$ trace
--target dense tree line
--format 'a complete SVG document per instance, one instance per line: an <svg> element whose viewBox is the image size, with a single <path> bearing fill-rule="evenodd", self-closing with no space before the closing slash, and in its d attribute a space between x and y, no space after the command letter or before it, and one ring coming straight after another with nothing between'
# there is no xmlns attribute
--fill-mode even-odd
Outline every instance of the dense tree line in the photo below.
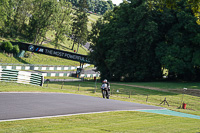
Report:
<svg viewBox="0 0 200 133"><path fill-rule="evenodd" d="M154 4L155 0L131 0L128 2L124 1L119 7L115 7L113 11L108 12L93 25L92 33L90 34L90 38L93 43L91 47L93 50L90 55L91 59L95 64L101 73L102 78L107 78L112 80L139 81L147 81L161 79L163 75L163 68L168 69L170 77L185 80L200 80L200 27L197 23L198 20L195 14L196 12L195 7L196 3L190 1L182 0L173 1L173 2L159 0Z"/></svg>
<svg viewBox="0 0 200 133"><path fill-rule="evenodd" d="M103 14L108 10L113 10L114 6L115 6L112 2L111 0L106 1L102 0L87 0L88 6L88 11L93 11L91 12L99 14ZM74 7L79 7L79 4L78 4L80 0L69 0L67 1L71 2Z"/></svg>
<svg viewBox="0 0 200 133"><path fill-rule="evenodd" d="M46 35L47 31L53 31L55 38L52 42L57 47L59 46L59 42L63 42L65 38L73 39L75 43L79 45L85 43L87 39L88 31L87 29L88 15L87 11L84 9L88 9L88 5L87 0L79 0L78 3L79 8L75 10L72 9L72 4L64 0L59 0L61 1L55 0L2 0L0 3L0 36L5 37L11 37L13 38L20 37L29 42L33 42L34 44L38 44L42 45L43 41L46 40Z"/></svg>
<svg viewBox="0 0 200 133"><path fill-rule="evenodd" d="M57 35L56 39L60 39L63 38L59 35L70 32L70 26L69 28L70 22L71 12L71 4L68 2L63 1L57 2L57 0L10 0L1 2L0 8L3 8L3 14L1 14L1 15L0 24L1 24L0 29L0 35L3 37L8 37L6 36L15 37L20 36L34 42L35 44L39 44L45 37L48 30L54 30L58 34Z"/></svg>
<svg viewBox="0 0 200 133"><path fill-rule="evenodd" d="M42 45L42 44L46 39L46 35L47 31L53 31L55 35L55 39L51 42L56 46L54 47L59 47L59 42L63 42L67 38L72 39L74 43L72 47L73 50L76 43L78 45L77 52L80 45L86 43L88 34L87 24L88 20L88 11L95 11L100 13L98 14L102 14L108 10L113 9L113 5L111 1L105 1L95 0L97 1L89 0L0 0L0 36L5 37L10 37L14 38L19 37L25 38L26 41L31 42ZM73 8L74 5L77 8Z"/></svg>

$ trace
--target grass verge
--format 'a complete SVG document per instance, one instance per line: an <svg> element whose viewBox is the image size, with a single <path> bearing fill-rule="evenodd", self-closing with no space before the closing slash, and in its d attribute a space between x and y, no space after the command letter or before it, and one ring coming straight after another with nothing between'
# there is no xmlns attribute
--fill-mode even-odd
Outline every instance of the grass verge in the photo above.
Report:
<svg viewBox="0 0 200 133"><path fill-rule="evenodd" d="M163 133L176 132L187 133L191 132L196 133L200 131L199 123L200 125L200 120L195 119L175 117L173 116L162 115L132 111L128 111L124 112L111 112L96 114L84 115L70 116L66 117L50 118L30 120L26 120L7 122L0 122L0 133L4 133L7 132L12 133L16 133L39 132L43 133L44 132L52 133L71 132L93 132L97 133L108 132L131 132L136 133L140 132L157 133Z"/></svg>

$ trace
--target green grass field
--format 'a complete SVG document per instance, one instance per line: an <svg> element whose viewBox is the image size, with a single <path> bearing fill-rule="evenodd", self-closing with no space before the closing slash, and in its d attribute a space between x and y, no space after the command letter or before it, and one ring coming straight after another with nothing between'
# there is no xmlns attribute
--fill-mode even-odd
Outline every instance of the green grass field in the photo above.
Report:
<svg viewBox="0 0 200 133"><path fill-rule="evenodd" d="M4 54L1 52L0 55L0 63L4 63L21 64L29 64L46 65L59 65L74 66L78 66L81 64L78 62L69 60L56 57L45 55L34 53L35 54L31 56L33 57L27 58L21 58L9 57L8 55Z"/></svg>
<svg viewBox="0 0 200 133"><path fill-rule="evenodd" d="M163 115L147 113L126 111L125 112L111 112L94 114L71 116L62 117L54 118L45 118L41 119L25 120L6 122L0 122L0 133L11 132L11 133L44 132L85 132L147 132L158 133L162 132L166 133L171 132L192 133L196 133L200 131L200 120L196 119L185 118ZM138 103L144 103L144 104L160 106L159 103L166 97L170 105L171 106L163 105L162 107L181 112L193 114L200 116L200 97L189 95L184 95L184 100L187 104L187 109L178 109L179 104L180 105L182 94L152 90L145 89L134 87L118 85L111 85L112 91L111 99L119 100ZM97 97L101 97L100 88L101 83L97 83L97 89L94 82L88 81L90 82L65 82L63 87L61 90L62 82L50 82L49 84L45 83L43 87L28 85L12 83L0 82L0 92L49 92L70 93L93 96ZM178 87L182 87L185 83L175 85ZM148 102L146 101L147 93L149 97ZM119 89L119 93L115 92ZM141 82L140 85L144 85ZM130 91L132 92L130 96Z"/></svg>
<svg viewBox="0 0 200 133"><path fill-rule="evenodd" d="M0 133L25 133L29 132L46 133L60 133L66 132L75 133L82 132L101 133L105 132L126 133L136 133L140 132L145 133L176 133L174 132L181 133L196 133L200 131L199 123L200 125L200 120L170 116L162 115L148 113L125 111L127 112L111 112L94 114L82 115L53 118L50 118L30 120L24 120L8 122L0 122Z"/></svg>
<svg viewBox="0 0 200 133"><path fill-rule="evenodd" d="M155 87L163 89L181 89L185 88L192 89L200 89L200 83L198 82L183 82L185 83L181 82L135 82L133 83L128 83L126 84L135 85L140 85L144 86Z"/></svg>

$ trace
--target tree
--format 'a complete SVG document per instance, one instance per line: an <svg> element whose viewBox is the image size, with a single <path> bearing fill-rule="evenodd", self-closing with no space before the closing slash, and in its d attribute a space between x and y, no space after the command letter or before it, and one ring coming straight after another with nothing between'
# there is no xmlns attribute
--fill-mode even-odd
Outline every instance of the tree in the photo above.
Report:
<svg viewBox="0 0 200 133"><path fill-rule="evenodd" d="M3 28L2 29L2 35L5 36L9 36L7 35L13 36L14 34L14 30L13 26L14 28L13 20L14 16L13 18L15 11L15 6L14 6L16 2L16 1L9 0L8 2L8 6L6 6L5 10L6 8L6 16L7 14L6 19L6 21L4 21L4 25L5 24Z"/></svg>
<svg viewBox="0 0 200 133"><path fill-rule="evenodd" d="M13 17L13 26L15 34L18 35L25 36L26 38L27 33L27 29L29 18L30 18L32 13L33 13L33 9L32 11L33 5L32 7L33 0L17 0L15 4L15 11Z"/></svg>
<svg viewBox="0 0 200 133"><path fill-rule="evenodd" d="M6 52L11 53L13 49L13 47L12 43L8 41L9 42L4 42L2 43L3 47L3 48Z"/></svg>
<svg viewBox="0 0 200 133"><path fill-rule="evenodd" d="M13 47L13 51L12 49L13 53L18 54L20 51L20 49L18 45L14 45Z"/></svg>
<svg viewBox="0 0 200 133"><path fill-rule="evenodd" d="M0 15L0 32L1 30L4 26L5 22L7 19L7 14L6 9L9 5L7 0L1 0L0 3L0 12L1 10Z"/></svg>
<svg viewBox="0 0 200 133"><path fill-rule="evenodd" d="M55 31L55 39L54 41L55 47L58 47L58 43L59 41L63 42L66 37L70 35L70 30L72 21L70 20L71 18L71 11L72 13L71 7L71 3L63 1L61 1L57 3L57 12L55 16L55 22L53 28Z"/></svg>
<svg viewBox="0 0 200 133"><path fill-rule="evenodd" d="M103 17L107 20L100 20L102 26L98 26L100 31L99 34L98 39L92 39L95 46L92 47L93 51L91 52L91 56L92 60L96 63L97 69L101 71L102 78L106 77L113 80L118 80L118 82L122 78L127 81L140 80L148 80L157 78L161 77L161 70L160 72L161 65L156 57L153 49L156 41L157 30L153 30L157 26L155 22L151 19L151 12L148 12L148 9L144 2L137 1L130 4L126 3L122 4L114 9L114 15L111 13L109 18L109 14Z"/></svg>
<svg viewBox="0 0 200 133"><path fill-rule="evenodd" d="M32 7L33 0L9 0L5 2L7 2L8 3L4 5L3 12L1 13L6 13L6 16L4 20L2 19L4 21L4 25L1 30L1 34L4 36L12 36L10 37L23 36L25 39L27 36L27 28L30 16L32 12Z"/></svg>
<svg viewBox="0 0 200 133"><path fill-rule="evenodd" d="M198 75L200 71L198 62L199 58L198 51L199 53L200 45L200 41L199 37L200 29L199 25L195 22L197 22L197 18L194 16L192 8L187 8L191 6L189 5L184 1L180 1L178 4L179 6L175 9L171 10L167 9L165 9L167 13L161 13L158 17L162 20L162 24L160 24L160 27L165 30L163 36L163 41L160 41L158 47L156 48L156 52L157 56L164 67L169 70L170 74L170 76L185 80L196 80L200 78ZM170 17L170 22L169 20Z"/></svg>
<svg viewBox="0 0 200 133"><path fill-rule="evenodd" d="M87 0L80 0L79 3L79 9L75 12L73 20L72 34L74 41L72 48L73 50L74 48L74 43L78 43L77 51L78 53L78 50L81 43L82 45L86 43L88 34L87 23L88 22L87 9L88 9Z"/></svg>
<svg viewBox="0 0 200 133"><path fill-rule="evenodd" d="M131 3L125 2L118 7L115 7L112 13L105 14L102 20L100 18L94 26L90 37L93 44L92 48L93 50L90 55L91 60L94 62L101 74L102 78L106 78L115 80L136 81L147 81L159 79L162 77L162 67L167 68L171 74L181 79L196 79L200 78L199 73L199 60L200 54L198 54L200 41L199 37L200 29L196 22L197 19L194 15L192 9L188 3L183 0L176 3L176 8L169 8L165 6L155 6L154 8L150 8L149 3L145 0L132 0Z"/></svg>
<svg viewBox="0 0 200 133"><path fill-rule="evenodd" d="M33 3L34 6L33 11L34 11L30 19L29 26L29 36L30 40L34 41L34 44L39 44L42 38L45 38L46 33L51 27L54 23L54 21L53 21L55 16L54 15L56 11L56 6L57 0L35 0Z"/></svg>

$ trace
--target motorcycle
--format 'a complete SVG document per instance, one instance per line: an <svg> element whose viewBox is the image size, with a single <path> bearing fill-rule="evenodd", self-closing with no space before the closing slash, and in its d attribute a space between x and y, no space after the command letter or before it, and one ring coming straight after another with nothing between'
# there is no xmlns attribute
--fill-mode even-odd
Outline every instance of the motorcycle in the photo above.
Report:
<svg viewBox="0 0 200 133"><path fill-rule="evenodd" d="M104 83L104 85L103 83L101 87L103 99L104 98L106 97L108 100L109 98L109 94L108 87L106 83Z"/></svg>

